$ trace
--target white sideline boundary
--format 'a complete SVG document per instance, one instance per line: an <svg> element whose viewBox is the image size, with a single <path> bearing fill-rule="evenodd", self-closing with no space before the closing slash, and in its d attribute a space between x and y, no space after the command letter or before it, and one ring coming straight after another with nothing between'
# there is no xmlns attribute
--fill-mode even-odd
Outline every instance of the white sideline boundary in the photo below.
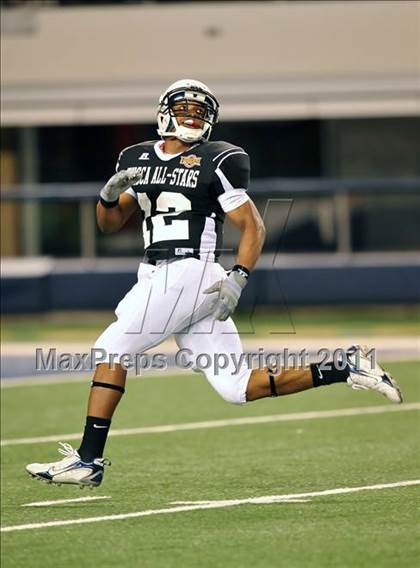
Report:
<svg viewBox="0 0 420 568"><path fill-rule="evenodd" d="M184 423L168 425L111 430L108 436L120 436L154 434L184 431L256 424L263 424L273 422L284 422L328 418L345 417L361 415L367 415L407 411L420 410L420 402L413 402L400 405L387 405L360 407L333 410L301 412L285 414L249 417L197 422ZM78 440L82 436L82 432L76 433L24 438L5 439L1 441L1 447L18 445L57 442L64 440Z"/></svg>
<svg viewBox="0 0 420 568"><path fill-rule="evenodd" d="M68 499L53 500L47 501L34 502L22 504L21 507L39 507L57 505L63 504L84 502L100 500L111 499L111 496L87 496L89 497L84 497Z"/></svg>
<svg viewBox="0 0 420 568"><path fill-rule="evenodd" d="M399 487L419 485L420 479L416 480L408 480L384 484L380 484L356 487L348 487L304 493L265 496L240 499L203 502L199 502L195 504L159 509L155 509L119 514L73 519L61 520L37 523L7 526L1 528L1 532L9 532L38 529L43 528L87 524L108 521L121 520L137 518L163 514L168 514L198 510L223 508L247 504L255 504L257 505L287 502L293 499L302 499L321 496L346 494L369 490L377 490L399 488Z"/></svg>

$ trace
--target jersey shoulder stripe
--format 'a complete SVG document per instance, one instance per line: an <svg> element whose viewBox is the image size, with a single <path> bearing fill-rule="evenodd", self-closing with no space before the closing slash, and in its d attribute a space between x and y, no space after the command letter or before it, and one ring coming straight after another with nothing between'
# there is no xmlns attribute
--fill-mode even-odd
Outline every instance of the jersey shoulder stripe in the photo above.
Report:
<svg viewBox="0 0 420 568"><path fill-rule="evenodd" d="M231 150L236 150L241 148L233 144L223 141L205 141L201 146L206 153L210 156L212 160L216 160L219 155Z"/></svg>
<svg viewBox="0 0 420 568"><path fill-rule="evenodd" d="M246 151L242 148L238 146L225 142L215 142L214 148L212 148L213 152L212 162L213 162L215 169L219 168L222 162L227 158L232 155L238 154L242 154L247 155Z"/></svg>
<svg viewBox="0 0 420 568"><path fill-rule="evenodd" d="M238 155L239 154L247 156L249 155L243 150L239 148L235 151L231 151L227 153L220 157L219 161L217 163L216 170L220 168L224 160L234 155Z"/></svg>

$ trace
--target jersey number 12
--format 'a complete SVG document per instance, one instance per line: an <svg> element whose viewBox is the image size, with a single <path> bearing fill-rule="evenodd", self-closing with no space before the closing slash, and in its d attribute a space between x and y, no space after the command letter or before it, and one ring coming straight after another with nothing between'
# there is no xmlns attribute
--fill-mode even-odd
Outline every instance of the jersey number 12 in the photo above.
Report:
<svg viewBox="0 0 420 568"><path fill-rule="evenodd" d="M144 244L145 248L156 242L175 240L185 240L189 239L189 220L178 220L177 217L182 212L191 210L191 201L181 193L171 192L164 191L160 193L156 201L156 212L152 215L152 203L146 193L138 193L138 199L139 205L144 213L143 230Z"/></svg>

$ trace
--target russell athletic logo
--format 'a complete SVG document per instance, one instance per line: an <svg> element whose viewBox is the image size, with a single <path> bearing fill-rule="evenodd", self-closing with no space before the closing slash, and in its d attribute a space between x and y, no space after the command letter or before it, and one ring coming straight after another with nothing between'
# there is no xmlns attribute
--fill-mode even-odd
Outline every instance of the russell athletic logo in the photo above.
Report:
<svg viewBox="0 0 420 568"><path fill-rule="evenodd" d="M195 166L200 166L202 158L192 154L193 155L183 156L180 159L180 164L183 165L188 168L191 168Z"/></svg>

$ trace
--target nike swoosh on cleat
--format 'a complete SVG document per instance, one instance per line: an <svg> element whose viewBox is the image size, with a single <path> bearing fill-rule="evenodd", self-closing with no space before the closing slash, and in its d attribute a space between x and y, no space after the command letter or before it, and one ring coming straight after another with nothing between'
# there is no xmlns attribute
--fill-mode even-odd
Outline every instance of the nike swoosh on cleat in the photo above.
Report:
<svg viewBox="0 0 420 568"><path fill-rule="evenodd" d="M390 386L390 387L395 388L395 385L392 384L392 382L389 377L385 374L382 377L382 381Z"/></svg>

